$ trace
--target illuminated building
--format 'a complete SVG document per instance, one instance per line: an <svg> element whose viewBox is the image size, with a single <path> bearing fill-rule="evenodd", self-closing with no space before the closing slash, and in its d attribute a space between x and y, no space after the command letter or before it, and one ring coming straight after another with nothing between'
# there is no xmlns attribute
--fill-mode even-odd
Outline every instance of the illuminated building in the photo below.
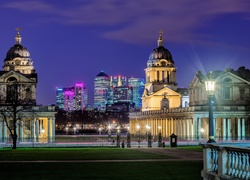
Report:
<svg viewBox="0 0 250 180"><path fill-rule="evenodd" d="M162 34L159 35L158 42L158 47L154 49L150 54L147 63L147 67L145 70L145 75L146 79L144 92L142 96L142 111L147 111L165 109L169 109L173 108L180 107L181 103L181 98L182 98L181 94L177 93L176 70L172 56L168 49L165 48L163 43Z"/></svg>
<svg viewBox="0 0 250 180"><path fill-rule="evenodd" d="M127 84L127 78L124 76L118 75L120 76L110 76L110 85L113 87L122 86L126 86Z"/></svg>
<svg viewBox="0 0 250 180"><path fill-rule="evenodd" d="M17 28L18 32L15 38L15 44L8 51L4 60L3 71L0 71L0 93L1 95L0 100L1 106L1 110L8 106L14 108L12 103L13 95L18 98L18 107L20 111L17 112L17 116L18 118L16 130L17 134L17 142L33 141L34 142L55 142L55 106L45 106L37 105L36 102L37 73L36 72L29 52L26 47L23 46L21 42L22 40L20 33L21 28ZM14 110L11 112L7 112L9 113L6 120L1 120L0 123L0 142L6 143L11 134L8 129L13 127L11 123L15 119L13 118ZM15 87L19 87L17 93L13 94L9 94L9 87L14 87L9 84L16 85ZM1 113L1 119L6 115L4 110ZM20 110L25 109L25 113ZM28 102L28 104L23 104L24 102ZM7 122L10 126L7 127ZM13 134L14 129L11 129Z"/></svg>
<svg viewBox="0 0 250 180"><path fill-rule="evenodd" d="M128 86L117 86L119 87L114 87L113 92L113 101L114 103L125 102L132 103L133 101L133 91L132 87Z"/></svg>
<svg viewBox="0 0 250 180"><path fill-rule="evenodd" d="M144 91L144 79L142 78L129 78L128 81L128 86L132 87L133 89L133 103L135 103L135 107L137 108L141 108L142 106L142 100L141 98Z"/></svg>
<svg viewBox="0 0 250 180"><path fill-rule="evenodd" d="M59 109L63 109L66 111L71 111L80 110L84 109L87 105L87 90L83 83L76 83L74 87L61 88L57 88L56 91L56 104Z"/></svg>
<svg viewBox="0 0 250 180"><path fill-rule="evenodd" d="M108 104L112 104L113 102L112 93L110 85L110 80L109 76L102 71L95 77L94 84L94 108L95 108L100 111L105 111L106 109L106 105Z"/></svg>
<svg viewBox="0 0 250 180"><path fill-rule="evenodd" d="M212 119L213 123L214 139L217 141L245 140L250 134L250 124L248 124L250 104L249 106L250 88L250 71L244 67L240 67L237 71L228 68L224 70L214 70L207 74L198 71L195 75L188 88L177 88L176 75L176 70L172 56L169 51L164 49L161 34L158 41L158 48L154 49L150 55L145 71L146 75L146 82L143 97L143 111L129 113L130 129L131 134L136 134L137 131L136 126L145 127L150 127L151 134L156 137L160 132L163 137L168 138L173 133L178 136L178 140L196 140L209 139L209 125ZM213 96L213 101L208 100L208 94L205 87L205 83L209 80L215 81L215 88ZM213 105L213 118L209 118L211 101ZM146 128L141 128L140 133L146 133Z"/></svg>
<svg viewBox="0 0 250 180"><path fill-rule="evenodd" d="M64 109L64 92L63 88L57 88L56 91L56 104L59 109Z"/></svg>

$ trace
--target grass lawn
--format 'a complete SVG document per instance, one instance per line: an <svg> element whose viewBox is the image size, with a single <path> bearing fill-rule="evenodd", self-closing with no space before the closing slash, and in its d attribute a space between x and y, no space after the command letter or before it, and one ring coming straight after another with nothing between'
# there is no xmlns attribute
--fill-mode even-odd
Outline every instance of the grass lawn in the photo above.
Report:
<svg viewBox="0 0 250 180"><path fill-rule="evenodd" d="M172 180L190 179L194 180L201 179L200 172L202 169L202 161L148 161L138 162L136 160L151 159L167 159L172 157L170 157L163 155L143 152L132 149L100 148L24 148L20 148L15 150L7 149L0 149L0 157L1 161L6 160L10 160L13 162L4 163L0 163L1 180L8 179L54 179L52 180L61 179L77 179L75 178L87 179L164 179ZM128 159L136 161L128 162L53 162L36 162L36 160L116 160L125 160ZM33 161L31 162L15 162L15 160L23 161Z"/></svg>

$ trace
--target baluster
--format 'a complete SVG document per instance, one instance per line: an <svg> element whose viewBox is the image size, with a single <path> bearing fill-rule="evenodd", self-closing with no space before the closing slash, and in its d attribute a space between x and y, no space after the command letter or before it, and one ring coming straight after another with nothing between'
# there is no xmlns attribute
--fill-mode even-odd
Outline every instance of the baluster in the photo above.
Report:
<svg viewBox="0 0 250 180"><path fill-rule="evenodd" d="M250 168L249 163L249 154L246 154L246 166L245 167L246 171L246 175L245 179L249 179L250 174L249 171L250 171L249 166Z"/></svg>
<svg viewBox="0 0 250 180"><path fill-rule="evenodd" d="M232 154L232 174L231 174L234 178L235 170L235 155L233 151Z"/></svg>
<svg viewBox="0 0 250 180"><path fill-rule="evenodd" d="M239 151L238 156L238 178L242 178L241 177L243 171L242 170L243 166L242 161L243 153L240 153Z"/></svg>
<svg viewBox="0 0 250 180"><path fill-rule="evenodd" d="M238 175L239 170L238 169L238 161L239 157L237 152L234 152L235 156L235 165L234 163L235 172L234 177L237 177Z"/></svg>
<svg viewBox="0 0 250 180"><path fill-rule="evenodd" d="M241 178L244 179L246 175L246 170L247 172L246 166L247 154L246 153L242 153L242 173Z"/></svg>
<svg viewBox="0 0 250 180"><path fill-rule="evenodd" d="M232 170L232 152L230 151L228 151L228 164L227 162L228 170L227 175L231 176Z"/></svg>
<svg viewBox="0 0 250 180"><path fill-rule="evenodd" d="M215 164L214 171L218 173L218 150L215 150L215 154L214 163Z"/></svg>

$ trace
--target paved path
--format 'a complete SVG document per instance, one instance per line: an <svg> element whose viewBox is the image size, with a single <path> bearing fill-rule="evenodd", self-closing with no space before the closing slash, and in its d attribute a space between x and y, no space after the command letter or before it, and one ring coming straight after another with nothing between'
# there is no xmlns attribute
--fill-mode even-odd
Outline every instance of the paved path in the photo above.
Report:
<svg viewBox="0 0 250 180"><path fill-rule="evenodd" d="M167 156L174 157L168 159L172 161L175 160L189 160L187 161L194 160L203 160L203 156L202 152L195 151L183 149L173 148L137 148L138 151L142 151L152 153L167 155Z"/></svg>

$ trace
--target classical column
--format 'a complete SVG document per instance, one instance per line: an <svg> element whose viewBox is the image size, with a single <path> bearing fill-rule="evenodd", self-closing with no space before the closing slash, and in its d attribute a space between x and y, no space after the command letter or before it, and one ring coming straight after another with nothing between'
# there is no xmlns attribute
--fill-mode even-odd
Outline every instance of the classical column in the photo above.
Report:
<svg viewBox="0 0 250 180"><path fill-rule="evenodd" d="M240 119L242 120L242 140L245 140L245 119L244 118Z"/></svg>
<svg viewBox="0 0 250 180"><path fill-rule="evenodd" d="M39 142L39 119L37 118L36 117L35 128L36 142Z"/></svg>
<svg viewBox="0 0 250 180"><path fill-rule="evenodd" d="M52 142L51 141L51 131L50 126L51 128L50 118L47 118L47 132L48 130L47 137L48 143Z"/></svg>
<svg viewBox="0 0 250 180"><path fill-rule="evenodd" d="M227 138L228 136L227 140L231 140L231 120L229 117L227 120L227 129L228 127L227 132Z"/></svg>
<svg viewBox="0 0 250 180"><path fill-rule="evenodd" d="M3 142L7 142L7 128L6 123L4 120L3 127Z"/></svg>
<svg viewBox="0 0 250 180"><path fill-rule="evenodd" d="M20 120L19 133L19 142L22 142L23 140L23 120Z"/></svg>
<svg viewBox="0 0 250 180"><path fill-rule="evenodd" d="M3 142L3 122L4 121L0 120L0 142Z"/></svg>
<svg viewBox="0 0 250 180"><path fill-rule="evenodd" d="M186 121L186 132L187 140L190 140L190 124L189 119L184 120Z"/></svg>
<svg viewBox="0 0 250 180"><path fill-rule="evenodd" d="M52 118L52 134L51 132L52 136L52 142L55 142L55 118Z"/></svg>
<svg viewBox="0 0 250 180"><path fill-rule="evenodd" d="M227 126L226 128L227 124L226 126L227 122L227 119L225 118L223 118L223 141L227 140L226 139L227 133Z"/></svg>
<svg viewBox="0 0 250 180"><path fill-rule="evenodd" d="M35 123L34 125L35 122L34 121L36 120L32 119L31 122L31 141L34 142L35 128Z"/></svg>
<svg viewBox="0 0 250 180"><path fill-rule="evenodd" d="M213 118L214 130L214 139L216 139L216 130L217 126L216 122L216 118Z"/></svg>
<svg viewBox="0 0 250 180"><path fill-rule="evenodd" d="M241 131L241 119L239 118L237 118L237 123L238 121L237 128L238 126L237 130L238 128L237 133L237 139L240 140L241 140L241 134L242 136Z"/></svg>
<svg viewBox="0 0 250 180"><path fill-rule="evenodd" d="M197 133L198 137L197 135L198 139L198 140L202 139L202 134L201 136L202 130L201 132L202 126L202 118L197 118Z"/></svg>

